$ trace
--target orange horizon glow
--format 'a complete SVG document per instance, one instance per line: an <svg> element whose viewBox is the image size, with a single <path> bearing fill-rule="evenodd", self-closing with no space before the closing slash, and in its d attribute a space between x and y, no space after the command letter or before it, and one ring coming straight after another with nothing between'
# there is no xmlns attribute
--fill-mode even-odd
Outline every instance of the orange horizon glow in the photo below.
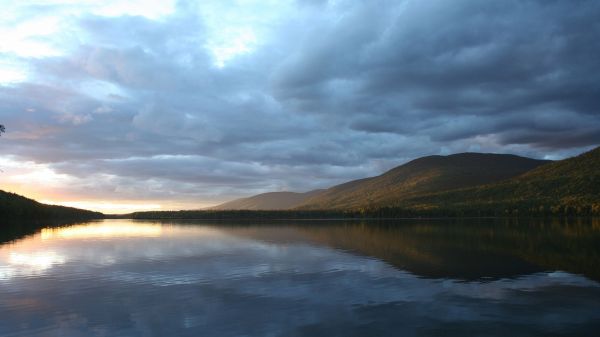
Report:
<svg viewBox="0 0 600 337"><path fill-rule="evenodd" d="M141 211L177 210L186 209L201 209L215 205L194 201L144 200L127 199L121 198L117 195L112 199L91 196L73 192L69 187L73 185L87 183L83 179L66 174L58 173L47 165L28 161L22 161L9 157L0 158L0 190L20 195L45 204L71 207L100 212L107 214L124 214Z"/></svg>
<svg viewBox="0 0 600 337"><path fill-rule="evenodd" d="M89 210L111 214L123 214L140 211L162 210L163 209L161 204L153 203L138 203L130 201L122 201L118 200L112 201L101 200L95 201L88 200L84 201L56 201L44 199L39 201L45 204L52 205L56 205L76 208Z"/></svg>
<svg viewBox="0 0 600 337"><path fill-rule="evenodd" d="M182 203L184 202L167 202L155 201L143 202L132 200L95 200L73 201L56 201L44 199L40 199L39 202L50 205L54 205L70 207L99 212L106 214L126 214L135 212L152 211L167 211L190 210L196 210L210 207L214 205L208 205L192 202Z"/></svg>

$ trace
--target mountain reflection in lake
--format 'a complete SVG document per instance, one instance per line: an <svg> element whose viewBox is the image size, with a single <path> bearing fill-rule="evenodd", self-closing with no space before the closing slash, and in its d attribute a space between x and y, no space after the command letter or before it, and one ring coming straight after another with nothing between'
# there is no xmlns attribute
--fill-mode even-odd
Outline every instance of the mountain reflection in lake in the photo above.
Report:
<svg viewBox="0 0 600 337"><path fill-rule="evenodd" d="M23 238L3 238L6 242L0 245L0 336L391 336L432 335L459 336L596 335L600 328L600 224L596 219L561 221L556 220L400 221L390 223L310 222L252 225L246 224L168 223L114 220L43 229Z"/></svg>

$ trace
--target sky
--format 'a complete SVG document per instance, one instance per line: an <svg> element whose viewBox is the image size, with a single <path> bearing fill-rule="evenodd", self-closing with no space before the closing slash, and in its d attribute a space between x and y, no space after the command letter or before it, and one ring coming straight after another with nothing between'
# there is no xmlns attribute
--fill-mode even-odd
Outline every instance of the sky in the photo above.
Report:
<svg viewBox="0 0 600 337"><path fill-rule="evenodd" d="M231 0L175 1L0 0L0 123L7 127L0 140L0 188L46 202L110 212L171 209L196 209L267 191L306 191L380 173L420 156L464 152L510 153L537 158L560 159L587 151L600 143L600 1L520 0L491 1L467 0Z"/></svg>

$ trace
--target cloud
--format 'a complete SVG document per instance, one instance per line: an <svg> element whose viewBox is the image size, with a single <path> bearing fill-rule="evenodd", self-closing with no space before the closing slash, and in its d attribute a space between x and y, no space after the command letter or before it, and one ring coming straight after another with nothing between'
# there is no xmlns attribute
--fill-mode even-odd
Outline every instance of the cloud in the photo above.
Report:
<svg viewBox="0 0 600 337"><path fill-rule="evenodd" d="M25 5L11 9L13 25L41 16L55 28L51 33L28 32L27 41L38 38L57 52L32 55L1 50L0 63L20 74L25 64L27 76L0 85L0 117L8 132L0 144L1 152L21 160L51 165L54 170L81 178L104 177L112 192L131 186L125 193L134 198L137 190L156 197L187 198L209 203L273 189L307 190L375 174L421 155L466 151L510 152L529 156L559 158L584 151L600 142L600 93L597 70L600 65L598 43L600 6L594 1L569 2L515 1L487 3L465 0L449 3L442 1L292 1L248 1L243 4L181 1L160 13L147 13L132 5L110 14L97 6L54 5L42 7ZM142 187L152 181L153 192ZM88 185L78 194L91 193Z"/></svg>

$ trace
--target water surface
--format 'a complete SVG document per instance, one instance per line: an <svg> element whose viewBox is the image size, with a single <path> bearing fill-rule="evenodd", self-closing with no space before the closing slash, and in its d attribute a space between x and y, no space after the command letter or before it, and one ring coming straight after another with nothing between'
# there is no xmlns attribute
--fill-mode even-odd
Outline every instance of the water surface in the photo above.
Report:
<svg viewBox="0 0 600 337"><path fill-rule="evenodd" d="M111 220L42 229L0 245L0 336L425 336L429 335L464 336L596 335L600 328L600 223L590 219L561 221L554 220L401 221L383 223L331 222L308 222L267 224L166 222Z"/></svg>

